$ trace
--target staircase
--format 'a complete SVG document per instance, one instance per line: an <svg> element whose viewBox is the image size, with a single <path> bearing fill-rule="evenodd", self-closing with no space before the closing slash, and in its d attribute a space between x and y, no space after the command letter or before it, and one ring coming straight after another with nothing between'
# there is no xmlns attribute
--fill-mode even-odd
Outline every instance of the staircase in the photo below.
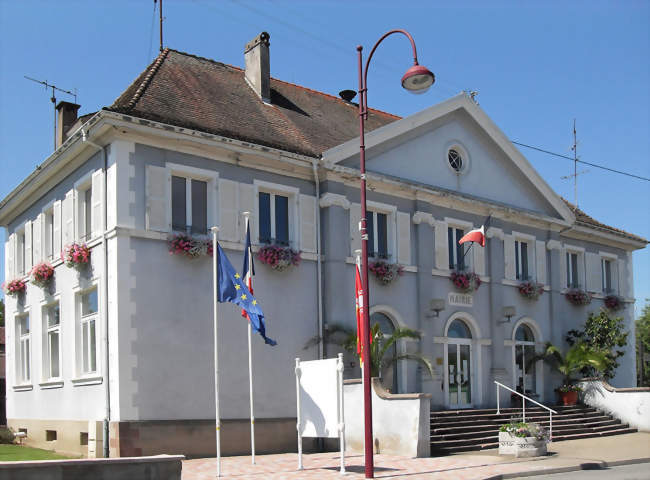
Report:
<svg viewBox="0 0 650 480"><path fill-rule="evenodd" d="M515 419L520 422L522 415L521 408L500 408L500 415L496 415L496 409L478 409L435 411L430 413L431 441L431 456L439 456L459 452L498 448L498 430L501 425ZM581 405L574 406L556 406L550 407L559 413L553 415L553 441L569 440L636 432L637 430L594 408ZM526 407L526 422L534 422L549 428L549 413L540 407Z"/></svg>

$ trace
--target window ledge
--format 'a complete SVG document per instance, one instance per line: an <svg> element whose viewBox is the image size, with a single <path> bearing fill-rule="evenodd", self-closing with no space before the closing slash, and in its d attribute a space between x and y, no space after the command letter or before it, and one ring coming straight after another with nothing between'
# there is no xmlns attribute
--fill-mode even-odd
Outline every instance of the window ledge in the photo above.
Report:
<svg viewBox="0 0 650 480"><path fill-rule="evenodd" d="M74 378L71 381L74 386L82 386L102 384L104 378L100 375L96 376L89 376Z"/></svg>
<svg viewBox="0 0 650 480"><path fill-rule="evenodd" d="M517 287L523 282L519 280L516 280L504 279L500 282L504 285L510 286ZM550 285L544 285L542 286L544 291L550 291L551 289ZM532 279L531 282L533 282Z"/></svg>
<svg viewBox="0 0 650 480"><path fill-rule="evenodd" d="M417 273L418 269L418 267L414 265L402 265L404 271L407 272ZM356 264L356 259L357 258L348 256L345 261L346 264ZM371 257L369 257L369 263L375 260ZM390 263L392 262L387 262Z"/></svg>
<svg viewBox="0 0 650 480"><path fill-rule="evenodd" d="M433 270L432 268L432 275L434 276L438 276L450 278L451 276L451 270L442 270L434 268ZM489 276L483 275L479 275L479 277L482 283L490 283L491 281L491 277Z"/></svg>
<svg viewBox="0 0 650 480"><path fill-rule="evenodd" d="M31 384L20 384L22 385L17 385L13 386L13 390L17 392L25 391L29 391L33 390L33 385Z"/></svg>
<svg viewBox="0 0 650 480"><path fill-rule="evenodd" d="M39 387L42 389L51 389L62 388L64 384L64 380L50 380L43 382L39 383Z"/></svg>

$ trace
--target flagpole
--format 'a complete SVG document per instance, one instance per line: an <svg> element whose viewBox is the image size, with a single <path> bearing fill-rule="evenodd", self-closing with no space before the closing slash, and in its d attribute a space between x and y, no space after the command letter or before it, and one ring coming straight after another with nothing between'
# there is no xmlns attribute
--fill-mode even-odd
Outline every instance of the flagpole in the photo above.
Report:
<svg viewBox="0 0 650 480"><path fill-rule="evenodd" d="M252 362L252 344L251 340L252 334L252 329L250 319L248 320L248 355L249 377L249 392L250 414L251 446L251 463L255 465L255 427L253 395L253 385ZM252 294L252 246L250 251L248 253L248 284L247 286ZM249 220L250 212L243 212L245 219L246 231L249 232Z"/></svg>
<svg viewBox="0 0 650 480"><path fill-rule="evenodd" d="M219 228L215 226L211 228L212 233L213 251L213 306L214 338L215 392L215 417L217 461L217 477L221 476L221 457L220 428L221 424L220 420L219 403L219 380L218 357L218 282L217 255L218 257L217 238Z"/></svg>

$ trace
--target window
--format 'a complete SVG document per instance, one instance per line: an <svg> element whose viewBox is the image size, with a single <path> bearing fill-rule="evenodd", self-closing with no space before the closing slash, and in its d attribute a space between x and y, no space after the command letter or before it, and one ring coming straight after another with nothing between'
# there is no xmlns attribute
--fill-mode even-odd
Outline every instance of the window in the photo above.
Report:
<svg viewBox="0 0 650 480"><path fill-rule="evenodd" d="M602 291L605 293L613 293L612 274L612 259L601 259L602 273Z"/></svg>
<svg viewBox="0 0 650 480"><path fill-rule="evenodd" d="M87 374L97 372L96 332L96 328L98 313L98 296L96 288L80 294L81 312L80 324L81 354L81 374Z"/></svg>
<svg viewBox="0 0 650 480"><path fill-rule="evenodd" d="M172 175L171 180L172 224L172 229L176 231L181 231L191 234L207 234L208 186L207 181L199 180L182 176Z"/></svg>
<svg viewBox="0 0 650 480"><path fill-rule="evenodd" d="M18 339L17 358L17 382L22 384L29 383L31 377L30 372L30 323L29 314L28 314L17 317L16 326L16 338Z"/></svg>
<svg viewBox="0 0 650 480"><path fill-rule="evenodd" d="M51 260L54 258L54 213L53 209L50 209L45 212L44 216L43 235L43 253L45 258Z"/></svg>
<svg viewBox="0 0 650 480"><path fill-rule="evenodd" d="M366 213L366 228L368 236L368 256L384 259L389 258L388 247L388 214L367 210Z"/></svg>
<svg viewBox="0 0 650 480"><path fill-rule="evenodd" d="M515 255L516 275L516 279L524 281L529 280L528 252L529 246L527 242L516 240L515 243Z"/></svg>
<svg viewBox="0 0 650 480"><path fill-rule="evenodd" d="M45 340L43 347L44 369L44 376L48 379L58 378L61 376L60 367L60 347L61 343L60 328L60 309L58 302L44 307L43 313Z"/></svg>
<svg viewBox="0 0 650 480"><path fill-rule="evenodd" d="M259 191L259 239L260 243L272 243L274 244L288 246L290 242L289 227L289 197L281 194Z"/></svg>
<svg viewBox="0 0 650 480"><path fill-rule="evenodd" d="M575 252L567 252L566 255L567 277L566 275L568 289L569 288L580 288L579 277L579 271L578 267L579 263L579 254Z"/></svg>
<svg viewBox="0 0 650 480"><path fill-rule="evenodd" d="M449 269L454 270L462 271L466 269L466 264L469 257L465 256L467 246L464 244L459 246L458 242L464 234L464 230L450 226L448 229L448 241L449 263Z"/></svg>
<svg viewBox="0 0 650 480"><path fill-rule="evenodd" d="M463 165L463 159L461 153L457 150L452 148L448 150L448 161L451 168L455 171L459 173L462 171Z"/></svg>

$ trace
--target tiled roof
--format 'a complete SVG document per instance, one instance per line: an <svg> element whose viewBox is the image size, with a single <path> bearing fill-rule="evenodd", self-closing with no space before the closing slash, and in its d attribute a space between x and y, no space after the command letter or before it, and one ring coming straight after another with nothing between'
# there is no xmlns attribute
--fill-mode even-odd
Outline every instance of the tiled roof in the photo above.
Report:
<svg viewBox="0 0 650 480"><path fill-rule="evenodd" d="M358 107L339 98L275 79L271 78L271 104L265 104L248 85L240 68L166 48L156 59L121 95L108 110L124 113L138 117L193 129L309 156L318 156L326 150L358 136ZM369 131L399 119L400 117L372 109L365 126Z"/></svg>
<svg viewBox="0 0 650 480"><path fill-rule="evenodd" d="M271 78L271 104L265 104L250 87L244 77L244 71L240 68L167 48L138 77L107 110L128 114L133 116L223 136L304 155L318 157L326 150L358 136L358 106L333 96L297 85ZM647 242L643 238L600 223L564 199L579 223L638 241ZM370 131L399 119L401 117L371 109L365 128Z"/></svg>
<svg viewBox="0 0 650 480"><path fill-rule="evenodd" d="M575 215L576 219L576 223L581 224L617 235L619 235L638 241L648 243L648 241L641 237L602 223L594 219L576 206L563 198L562 199Z"/></svg>

